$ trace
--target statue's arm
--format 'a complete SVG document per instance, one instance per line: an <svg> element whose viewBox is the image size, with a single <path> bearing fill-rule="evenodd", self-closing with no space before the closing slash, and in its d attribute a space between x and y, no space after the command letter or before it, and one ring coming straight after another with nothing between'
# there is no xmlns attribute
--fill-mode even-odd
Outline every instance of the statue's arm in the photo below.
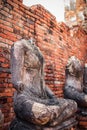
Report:
<svg viewBox="0 0 87 130"><path fill-rule="evenodd" d="M47 95L50 99L55 98L56 98L55 94L53 92L50 88L46 86L45 90L46 90Z"/></svg>
<svg viewBox="0 0 87 130"><path fill-rule="evenodd" d="M50 88L46 86L45 90L46 88L46 93L49 99L47 104L52 105L58 105L59 104L59 100Z"/></svg>
<svg viewBox="0 0 87 130"><path fill-rule="evenodd" d="M64 88L64 92L65 98L68 98L74 100L81 106L87 106L87 95L84 94L86 93L81 92L81 93L76 89L72 86L65 86Z"/></svg>
<svg viewBox="0 0 87 130"><path fill-rule="evenodd" d="M23 89L23 85L22 81L23 77L23 72L24 58L24 52L22 48L21 43L17 43L19 42L21 41L19 41L15 43L14 44L11 49L11 67L12 79L12 83L13 83L15 88L18 90Z"/></svg>

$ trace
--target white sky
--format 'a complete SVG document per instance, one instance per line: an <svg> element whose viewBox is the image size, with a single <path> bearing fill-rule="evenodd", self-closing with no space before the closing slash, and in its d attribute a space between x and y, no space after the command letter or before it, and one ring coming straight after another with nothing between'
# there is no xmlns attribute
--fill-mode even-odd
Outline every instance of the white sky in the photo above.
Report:
<svg viewBox="0 0 87 130"><path fill-rule="evenodd" d="M59 21L64 21L64 0L23 0L23 3L27 6L31 6L37 4L41 4L43 6L55 16L57 20L57 21L61 22Z"/></svg>

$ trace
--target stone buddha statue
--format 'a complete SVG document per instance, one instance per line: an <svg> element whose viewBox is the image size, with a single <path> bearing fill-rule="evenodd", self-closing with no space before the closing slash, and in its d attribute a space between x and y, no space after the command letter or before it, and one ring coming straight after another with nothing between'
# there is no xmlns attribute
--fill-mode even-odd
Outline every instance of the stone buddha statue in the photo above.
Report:
<svg viewBox="0 0 87 130"><path fill-rule="evenodd" d="M47 126L48 128L49 126L49 130L58 130L57 127L57 126L61 125L61 124L72 116L74 115L77 110L77 105L75 101L69 99L57 98L51 90L45 85L44 76L44 59L39 49L35 44L34 40L26 40L22 39L22 40L15 42L11 49L11 68L12 78L12 82L16 91L14 95L14 109L16 116L16 117L10 126L10 130L45 130Z"/></svg>
<svg viewBox="0 0 87 130"><path fill-rule="evenodd" d="M87 116L87 68L86 66L84 70L79 59L74 56L73 56L71 57L70 57L66 66L66 80L64 90L64 94L66 98L71 99L72 99L77 102L78 106L78 109L80 109L80 111L82 114L86 114ZM84 74L84 79L83 77ZM83 82L84 80L84 84Z"/></svg>

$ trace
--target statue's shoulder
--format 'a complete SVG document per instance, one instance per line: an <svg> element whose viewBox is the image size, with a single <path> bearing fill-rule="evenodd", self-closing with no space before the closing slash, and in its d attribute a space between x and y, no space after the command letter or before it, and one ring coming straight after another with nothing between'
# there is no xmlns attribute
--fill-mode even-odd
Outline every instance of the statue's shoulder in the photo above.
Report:
<svg viewBox="0 0 87 130"><path fill-rule="evenodd" d="M22 40L19 40L13 43L14 48L16 46L21 46L28 43L28 40L24 39L20 39Z"/></svg>

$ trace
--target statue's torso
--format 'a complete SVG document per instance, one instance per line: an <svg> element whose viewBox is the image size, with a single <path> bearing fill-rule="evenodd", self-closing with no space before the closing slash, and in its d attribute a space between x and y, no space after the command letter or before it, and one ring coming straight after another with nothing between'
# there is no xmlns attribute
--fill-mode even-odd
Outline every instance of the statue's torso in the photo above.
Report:
<svg viewBox="0 0 87 130"><path fill-rule="evenodd" d="M24 52L24 64L22 70L23 71L22 74L22 81L24 85L24 89L21 93L27 97L28 99L28 97L31 98L29 97L39 98L43 96L41 95L45 96L43 97L44 99L46 95L42 94L45 93L44 77L43 72L43 68L44 60L42 55L38 48L34 45L33 47L33 45L29 45L30 47L30 49Z"/></svg>
<svg viewBox="0 0 87 130"><path fill-rule="evenodd" d="M77 77L71 77L69 76L66 81L66 84L69 86L73 86L77 91L82 92L83 92L83 88L80 80L78 79L75 78Z"/></svg>

